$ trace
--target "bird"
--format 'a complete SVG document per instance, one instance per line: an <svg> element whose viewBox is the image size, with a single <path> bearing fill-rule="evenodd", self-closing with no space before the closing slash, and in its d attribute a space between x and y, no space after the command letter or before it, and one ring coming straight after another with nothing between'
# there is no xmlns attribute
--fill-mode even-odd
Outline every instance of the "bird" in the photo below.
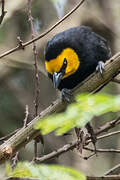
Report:
<svg viewBox="0 0 120 180"><path fill-rule="evenodd" d="M69 92L81 82L96 70L101 72L100 73L102 74L104 69L104 64L111 56L111 50L109 45L106 39L94 32L93 31L91 27L80 25L81 26L73 27L71 28L59 33L54 36L48 41L46 46L45 49L45 65L48 75L48 77L52 80L54 87L54 88L59 89L62 93L62 99L65 100L69 101Z"/></svg>

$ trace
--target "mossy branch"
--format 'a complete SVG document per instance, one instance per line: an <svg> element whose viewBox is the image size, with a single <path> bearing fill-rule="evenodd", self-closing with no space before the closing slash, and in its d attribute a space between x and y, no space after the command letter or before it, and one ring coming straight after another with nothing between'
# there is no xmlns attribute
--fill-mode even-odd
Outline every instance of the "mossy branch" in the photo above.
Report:
<svg viewBox="0 0 120 180"><path fill-rule="evenodd" d="M22 128L15 134L1 145L0 148L0 163L2 163L6 160L10 158L14 153L18 151L18 149L22 148L23 147L33 139L40 134L40 131L34 129L34 126L36 123L37 122L44 117L49 115L53 113L57 113L62 111L65 110L66 106L66 104L61 102L60 98L59 100L58 98L57 100L51 103L51 105L42 112L41 111L40 115L33 119L27 126ZM93 93L100 89L101 88L114 78L115 76L119 74L120 64L120 53L118 53L109 60L105 65L105 67L103 76L103 78L99 72L97 74L96 72L92 74L74 89L73 90L73 95L76 95L78 93L88 92L89 93Z"/></svg>

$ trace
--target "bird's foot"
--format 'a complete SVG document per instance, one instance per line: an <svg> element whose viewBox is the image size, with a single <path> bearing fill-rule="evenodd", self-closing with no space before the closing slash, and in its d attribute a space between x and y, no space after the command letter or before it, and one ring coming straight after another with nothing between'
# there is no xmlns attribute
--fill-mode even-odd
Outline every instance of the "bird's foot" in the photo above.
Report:
<svg viewBox="0 0 120 180"><path fill-rule="evenodd" d="M96 69L97 72L100 72L101 76L103 74L104 68L104 62L103 61L99 61L97 66Z"/></svg>
<svg viewBox="0 0 120 180"><path fill-rule="evenodd" d="M61 92L61 95L62 101L70 103L71 101L72 94L70 89L64 88L63 88Z"/></svg>

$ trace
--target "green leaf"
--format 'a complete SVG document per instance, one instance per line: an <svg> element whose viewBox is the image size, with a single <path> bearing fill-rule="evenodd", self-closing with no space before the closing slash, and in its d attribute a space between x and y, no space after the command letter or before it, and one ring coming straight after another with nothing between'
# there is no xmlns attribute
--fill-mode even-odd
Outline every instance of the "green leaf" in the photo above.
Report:
<svg viewBox="0 0 120 180"><path fill-rule="evenodd" d="M29 163L23 163L25 164L21 163L18 163L15 169L14 170L13 172L10 165L11 164L7 164L6 169L6 175L12 177L34 177L30 170L29 171L27 164Z"/></svg>
<svg viewBox="0 0 120 180"><path fill-rule="evenodd" d="M81 94L76 97L76 103L70 104L67 109L64 113L54 114L44 118L44 119L39 121L36 125L35 127L36 129L40 129L42 134L44 135L49 133L52 131L56 130L56 135L61 135L65 133L71 129L75 127L79 127L81 128L85 126L94 116L99 116L109 112L116 112L120 110L120 96L118 95L115 96L106 94L97 94L91 95L85 94Z"/></svg>
<svg viewBox="0 0 120 180"><path fill-rule="evenodd" d="M12 177L29 177L39 178L43 180L62 180L60 179L69 180L86 180L85 176L77 171L71 168L62 166L54 165L35 165L30 163L24 162L26 163L18 163L16 167L13 171L11 170L10 165L7 165L7 176ZM9 168L9 172L8 170Z"/></svg>

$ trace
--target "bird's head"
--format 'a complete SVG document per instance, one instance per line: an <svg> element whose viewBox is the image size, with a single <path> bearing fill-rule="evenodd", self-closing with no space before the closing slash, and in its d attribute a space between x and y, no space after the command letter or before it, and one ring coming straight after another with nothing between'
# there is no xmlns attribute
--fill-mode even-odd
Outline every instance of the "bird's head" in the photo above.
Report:
<svg viewBox="0 0 120 180"><path fill-rule="evenodd" d="M49 74L52 76L53 83L55 88L59 88L60 83L62 80L63 79L68 77L75 73L77 71L80 64L80 61L78 56L76 52L71 48L67 47L68 48L63 48L63 49L59 51L59 49L53 48L50 49L52 50L47 49L47 51L45 53L46 60L45 61L45 66L48 73ZM56 55L57 53L57 57ZM51 52L52 51L54 52Z"/></svg>

